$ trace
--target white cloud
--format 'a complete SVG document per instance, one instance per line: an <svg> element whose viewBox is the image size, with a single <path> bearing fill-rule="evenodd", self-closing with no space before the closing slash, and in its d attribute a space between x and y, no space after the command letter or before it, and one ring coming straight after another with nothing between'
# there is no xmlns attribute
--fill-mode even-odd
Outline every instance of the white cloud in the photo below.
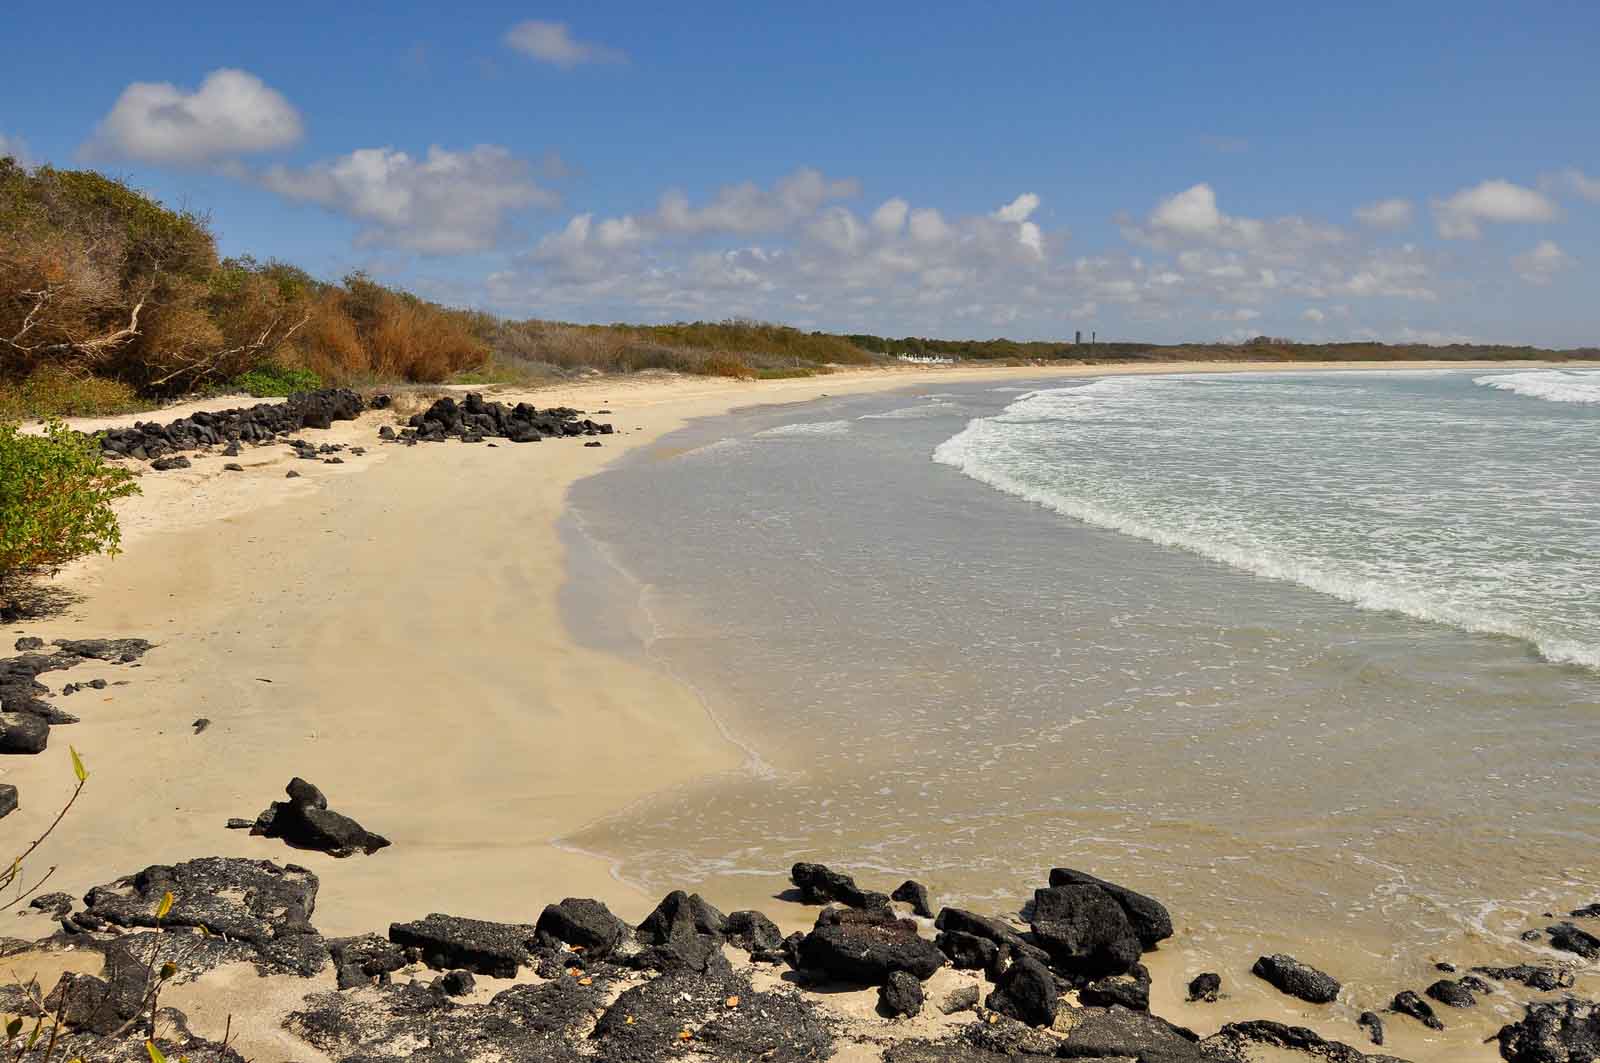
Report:
<svg viewBox="0 0 1600 1063"><path fill-rule="evenodd" d="M504 239L507 214L529 207L556 206L557 196L532 181L529 164L497 145L481 145L465 151L450 151L433 145L422 159L389 147L360 149L336 159L301 168L273 167L258 176L262 184L288 199L316 203L357 220L362 225L358 244L391 246L429 253L459 253L490 248Z"/></svg>
<svg viewBox="0 0 1600 1063"><path fill-rule="evenodd" d="M21 137L0 133L0 158L11 157L19 164L23 166L32 166L32 159L27 144Z"/></svg>
<svg viewBox="0 0 1600 1063"><path fill-rule="evenodd" d="M1406 227L1411 224L1413 213L1412 202L1403 198L1388 198L1358 207L1354 212L1355 217L1363 224L1373 228L1394 230Z"/></svg>
<svg viewBox="0 0 1600 1063"><path fill-rule="evenodd" d="M1510 261L1514 271L1526 282L1539 285L1549 284L1556 274L1574 265L1575 261L1552 240L1543 240L1530 250L1512 257Z"/></svg>
<svg viewBox="0 0 1600 1063"><path fill-rule="evenodd" d="M872 224L881 232L892 234L899 233L905 225L909 210L909 205L906 200L896 197L886 201L875 210L872 216Z"/></svg>
<svg viewBox="0 0 1600 1063"><path fill-rule="evenodd" d="M996 219L1004 222L1021 223L1026 222L1040 204L1040 197L1033 193L1024 193L1019 195L1011 202L997 209L993 215Z"/></svg>
<svg viewBox="0 0 1600 1063"><path fill-rule="evenodd" d="M1560 215L1554 203L1540 192L1496 178L1459 191L1447 199L1434 201L1433 206L1440 236L1449 239L1475 239L1481 234L1480 223L1530 223L1555 221Z"/></svg>
<svg viewBox="0 0 1600 1063"><path fill-rule="evenodd" d="M1346 236L1339 228L1292 215L1273 219L1260 219L1226 214L1219 208L1214 190L1209 184L1201 183L1161 201L1141 225L1122 218L1125 238L1153 248L1169 250L1185 246L1204 245L1248 252L1264 261L1288 261L1313 248L1339 243Z"/></svg>
<svg viewBox="0 0 1600 1063"><path fill-rule="evenodd" d="M1310 307L1303 311L1301 317L1308 322L1319 323L1323 322L1326 318L1325 312L1318 308L1314 307Z"/></svg>
<svg viewBox="0 0 1600 1063"><path fill-rule="evenodd" d="M1219 231L1226 220L1217 207L1214 191L1209 184L1201 183L1162 201L1152 213L1149 220L1152 227L1188 236L1208 236Z"/></svg>
<svg viewBox="0 0 1600 1063"><path fill-rule="evenodd" d="M1213 320L1224 321L1246 322L1256 320L1262 316L1260 311L1249 308L1237 308L1230 310L1218 310L1213 312L1211 316Z"/></svg>
<svg viewBox="0 0 1600 1063"><path fill-rule="evenodd" d="M127 158L156 164L193 165L291 146L301 138L303 131L299 113L281 94L247 71L222 68L209 73L194 92L187 92L170 83L134 82L125 89L83 149L90 158Z"/></svg>
<svg viewBox="0 0 1600 1063"><path fill-rule="evenodd" d="M1600 177L1592 177L1574 167L1546 177L1540 185L1548 191L1552 189L1568 191L1586 200L1593 202L1600 202Z"/></svg>
<svg viewBox="0 0 1600 1063"><path fill-rule="evenodd" d="M604 63L611 64L627 62L626 54L619 50L590 42L579 41L572 36L569 26L565 23L534 20L527 20L517 24L506 32L503 39L509 47L539 61L567 69L583 64Z"/></svg>

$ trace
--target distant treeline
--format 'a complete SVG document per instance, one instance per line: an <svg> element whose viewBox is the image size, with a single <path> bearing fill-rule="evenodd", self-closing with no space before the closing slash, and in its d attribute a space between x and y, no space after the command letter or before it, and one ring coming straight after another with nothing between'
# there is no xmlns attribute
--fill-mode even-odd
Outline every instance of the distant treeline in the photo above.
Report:
<svg viewBox="0 0 1600 1063"><path fill-rule="evenodd" d="M1369 343L1314 345L1263 337L1238 345L1157 345L1145 343L934 339L820 332L743 319L663 325L579 325L535 319L517 321L474 310L447 307L355 272L338 282L325 282L286 262L220 257L206 216L172 209L114 179L93 171L25 167L0 157L0 420L27 415L117 412L175 396L241 386L261 395L326 384L379 386L399 382L528 383L577 371L632 372L649 369L741 377L807 376L833 367L887 363L902 355L1009 364L1200 359L1361 360L1600 357L1597 349L1561 352L1525 347L1396 345Z"/></svg>

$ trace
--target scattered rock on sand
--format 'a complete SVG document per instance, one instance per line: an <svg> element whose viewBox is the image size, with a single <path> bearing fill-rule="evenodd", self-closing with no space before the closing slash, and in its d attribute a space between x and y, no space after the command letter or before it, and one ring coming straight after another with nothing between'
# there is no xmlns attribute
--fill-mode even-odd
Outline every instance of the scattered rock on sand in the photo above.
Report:
<svg viewBox="0 0 1600 1063"><path fill-rule="evenodd" d="M1044 965L1024 956L1009 967L1001 977L995 990L988 995L986 1005L989 1009L1011 1017L1032 1026L1049 1027L1054 1023L1060 1003L1060 993L1054 976Z"/></svg>
<svg viewBox="0 0 1600 1063"><path fill-rule="evenodd" d="M1118 1005L1137 1011L1148 1011L1151 983L1149 972L1142 964L1136 964L1129 972L1100 978L1082 987L1079 992L1080 1001L1085 1005L1103 1007Z"/></svg>
<svg viewBox="0 0 1600 1063"><path fill-rule="evenodd" d="M1216 1002L1220 994L1221 986L1221 977L1218 973L1207 972L1197 976L1189 982L1187 989L1189 1002Z"/></svg>
<svg viewBox="0 0 1600 1063"><path fill-rule="evenodd" d="M1521 1021L1504 1026L1497 1034L1501 1056L1509 1063L1586 1063L1600 1058L1600 1004L1569 997L1560 1001L1527 1004L1525 1016Z"/></svg>
<svg viewBox="0 0 1600 1063"><path fill-rule="evenodd" d="M19 754L38 754L47 747L50 726L46 719L36 715L11 712L0 712L0 753Z"/></svg>
<svg viewBox="0 0 1600 1063"><path fill-rule="evenodd" d="M1036 890L1031 923L1035 937L1050 955L1053 966L1065 973L1090 977L1128 972L1139 959L1142 949L1140 940L1122 907L1112 895L1098 885L1068 884Z"/></svg>
<svg viewBox="0 0 1600 1063"><path fill-rule="evenodd" d="M729 942L753 954L758 953L768 954L782 949L783 936L775 923L761 912L749 910L731 912L727 917L725 931Z"/></svg>
<svg viewBox="0 0 1600 1063"><path fill-rule="evenodd" d="M14 645L15 650L19 652L33 651L43 649L45 644L42 639L35 637L22 637L17 639Z"/></svg>
<svg viewBox="0 0 1600 1063"><path fill-rule="evenodd" d="M1460 1008L1469 1008L1475 1006L1476 999L1472 991L1460 982L1446 979L1442 979L1433 983L1424 990L1426 996L1449 1007Z"/></svg>
<svg viewBox="0 0 1600 1063"><path fill-rule="evenodd" d="M154 471L168 471L191 468L191 463L188 458L181 456L171 456L157 459L149 464Z"/></svg>
<svg viewBox="0 0 1600 1063"><path fill-rule="evenodd" d="M1145 1063L1206 1063L1193 1034L1155 1016L1118 1007L1103 1010L1089 1009L1087 1015L1081 1016L1069 1032L1058 1053L1061 1057L1087 1059L1101 1058L1112 1059L1130 1058Z"/></svg>
<svg viewBox="0 0 1600 1063"><path fill-rule="evenodd" d="M1331 976L1286 954L1275 954L1258 958L1251 972L1287 994L1310 1003L1323 1004L1334 1002L1342 988L1339 982Z"/></svg>
<svg viewBox="0 0 1600 1063"><path fill-rule="evenodd" d="M67 915L71 910L74 904L73 896L64 892L51 892L33 897L28 903L31 908L48 913L57 918Z"/></svg>
<svg viewBox="0 0 1600 1063"><path fill-rule="evenodd" d="M1600 939L1568 921L1546 928L1551 947L1576 954L1588 960L1600 959Z"/></svg>
<svg viewBox="0 0 1600 1063"><path fill-rule="evenodd" d="M251 946L262 970L288 971L309 976L327 965L327 947L310 922L318 887L317 876L301 867L235 858L207 857L172 865L153 865L140 872L94 888L85 895L86 915L122 927L156 927L156 910L167 892L173 893L176 903L160 924L164 928L183 927L198 928Z"/></svg>
<svg viewBox="0 0 1600 1063"><path fill-rule="evenodd" d="M1392 1011L1412 1017L1431 1029L1438 1030L1444 1029L1443 1023L1437 1018L1430 1005L1413 991L1407 989L1395 995L1390 1006Z"/></svg>
<svg viewBox="0 0 1600 1063"><path fill-rule="evenodd" d="M1075 869L1059 867L1050 870L1049 883L1051 887L1071 885L1088 885L1097 887L1111 895L1123 909L1145 949L1154 948L1158 942L1172 937L1173 927L1169 912L1160 902L1130 889Z"/></svg>
<svg viewBox="0 0 1600 1063"><path fill-rule="evenodd" d="M860 889L849 875L835 871L822 864L800 862L792 865L791 880L800 891L802 902L809 904L827 904L836 902L860 909L888 909L890 899L884 894Z"/></svg>
<svg viewBox="0 0 1600 1063"><path fill-rule="evenodd" d="M546 905L537 922L534 935L538 944L545 947L574 946L584 949L587 955L602 959L610 955L630 933L631 928L614 914L600 901L583 898L566 898L558 904Z"/></svg>
<svg viewBox="0 0 1600 1063"><path fill-rule="evenodd" d="M1201 1058L1208 1060L1232 1060L1281 1059L1279 1054L1264 1055L1252 1050L1262 1048L1276 1048L1295 1053L1296 1058L1325 1060L1331 1063L1406 1063L1394 1057L1385 1055L1366 1055L1346 1043L1328 1040L1311 1029L1265 1020L1226 1024L1219 1032L1203 1041Z"/></svg>
<svg viewBox="0 0 1600 1063"><path fill-rule="evenodd" d="M950 1015L975 1008L980 998L980 991L978 985L964 985L951 990L940 1003L940 1009L943 1014Z"/></svg>
<svg viewBox="0 0 1600 1063"><path fill-rule="evenodd" d="M1550 966L1539 966L1522 964L1508 967L1477 966L1472 969L1476 972L1501 981L1514 981L1539 991L1550 991L1573 987L1575 976L1569 971Z"/></svg>
<svg viewBox="0 0 1600 1063"><path fill-rule="evenodd" d="M275 802L259 814L252 829L252 834L281 839L296 847L318 850L340 858L359 853L372 854L389 845L388 839L368 831L354 820L328 809L326 798L317 787L297 777L286 786L289 801Z"/></svg>
<svg viewBox="0 0 1600 1063"><path fill-rule="evenodd" d="M921 1012L925 997L922 982L914 976L902 971L895 971L890 974L879 991L878 1010L889 1018L914 1017Z"/></svg>
<svg viewBox="0 0 1600 1063"><path fill-rule="evenodd" d="M906 880L889 895L892 900L909 904L914 914L924 918L933 918L935 914L931 907L927 888L914 880Z"/></svg>
<svg viewBox="0 0 1600 1063"><path fill-rule="evenodd" d="M18 806L18 790L14 785L6 784L0 784L0 819L14 811Z"/></svg>
<svg viewBox="0 0 1600 1063"><path fill-rule="evenodd" d="M530 961L525 943L534 935L534 928L526 925L498 923L434 913L419 921L391 924L388 939L395 944L418 949L425 964L439 970L465 969L491 977L514 978L519 967Z"/></svg>
<svg viewBox="0 0 1600 1063"><path fill-rule="evenodd" d="M896 918L890 912L829 908L820 915L816 927L800 943L798 953L800 968L837 980L863 985L882 985L893 971L905 971L924 981L945 964L944 956L932 943L920 937L913 922Z"/></svg>
<svg viewBox="0 0 1600 1063"><path fill-rule="evenodd" d="M1380 1016L1371 1011L1363 1011L1357 1019L1357 1025L1367 1030L1371 1043L1381 1047L1384 1043L1384 1025Z"/></svg>
<svg viewBox="0 0 1600 1063"><path fill-rule="evenodd" d="M628 961L635 966L662 971L688 970L702 973L713 967L727 966L721 950L727 918L697 895L690 895L680 890L668 894L635 930L636 940L646 948Z"/></svg>

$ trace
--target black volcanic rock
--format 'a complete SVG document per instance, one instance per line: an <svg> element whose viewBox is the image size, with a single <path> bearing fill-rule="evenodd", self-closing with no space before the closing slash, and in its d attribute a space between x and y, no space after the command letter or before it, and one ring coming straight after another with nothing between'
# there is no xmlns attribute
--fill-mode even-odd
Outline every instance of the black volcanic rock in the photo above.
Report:
<svg viewBox="0 0 1600 1063"><path fill-rule="evenodd" d="M730 942L751 953L769 953L781 949L783 944L783 935L775 923L760 911L742 910L729 913L725 925L725 933Z"/></svg>
<svg viewBox="0 0 1600 1063"><path fill-rule="evenodd" d="M918 936L914 923L881 912L829 909L822 914L815 929L800 942L797 957L801 969L822 974L832 979L864 985L882 985L890 973L902 970L924 981L945 964L945 958L933 943Z"/></svg>
<svg viewBox="0 0 1600 1063"><path fill-rule="evenodd" d="M931 907L928 892L925 886L913 880L907 880L890 893L890 899L909 904L915 915L926 918L933 918L935 914Z"/></svg>
<svg viewBox="0 0 1600 1063"><path fill-rule="evenodd" d="M285 788L290 800L274 803L260 814L252 828L252 834L281 839L295 847L317 850L342 858L358 853L372 854L390 845L388 839L367 830L354 820L327 808L327 800L318 788L296 776Z"/></svg>
<svg viewBox="0 0 1600 1063"><path fill-rule="evenodd" d="M1433 983L1424 990L1426 996L1449 1007L1460 1008L1470 1008L1476 1004L1476 998L1470 989L1459 981L1442 979Z"/></svg>
<svg viewBox="0 0 1600 1063"><path fill-rule="evenodd" d="M1063 1058L1088 1059L1132 1059L1142 1063L1207 1063L1191 1034L1157 1017L1119 1007L1102 1010L1092 1009L1073 1026L1056 1053Z"/></svg>
<svg viewBox="0 0 1600 1063"><path fill-rule="evenodd" d="M1148 1011L1151 983L1149 972L1142 964L1135 964L1129 973L1105 976L1082 987L1079 992L1080 1002L1088 1006L1109 1007L1113 1005L1120 1005L1134 1011Z"/></svg>
<svg viewBox="0 0 1600 1063"><path fill-rule="evenodd" d="M535 929L535 939L539 945L547 947L565 944L583 949L588 956L601 959L609 956L630 933L632 928L613 914L601 901L584 898L566 898L558 904L547 905L539 917Z"/></svg>
<svg viewBox="0 0 1600 1063"><path fill-rule="evenodd" d="M804 903L815 904L841 903L858 909L888 909L890 899L882 893L861 890L850 876L833 870L821 864L800 862L793 865L790 878L800 890Z"/></svg>
<svg viewBox="0 0 1600 1063"><path fill-rule="evenodd" d="M1094 977L1128 972L1139 959L1142 945L1123 908L1112 895L1099 886L1073 884L1037 890L1030 922L1036 939L1050 955L1053 966L1067 974Z"/></svg>
<svg viewBox="0 0 1600 1063"><path fill-rule="evenodd" d="M1539 991L1550 991L1572 987L1574 983L1572 972L1549 966L1524 965L1506 967L1479 966L1472 969L1476 972L1501 981L1514 981Z"/></svg>
<svg viewBox="0 0 1600 1063"><path fill-rule="evenodd" d="M1588 960L1600 960L1600 939L1568 921L1546 928L1551 947L1576 954Z"/></svg>
<svg viewBox="0 0 1600 1063"><path fill-rule="evenodd" d="M1130 889L1075 869L1059 867L1050 871L1049 886L1084 885L1096 886L1112 896L1123 909L1145 949L1153 948L1160 941L1172 937L1173 927L1169 912L1160 902Z"/></svg>
<svg viewBox="0 0 1600 1063"><path fill-rule="evenodd" d="M1384 1025L1380 1016L1371 1011L1364 1011L1358 1016L1357 1024L1367 1030L1371 1043L1377 1046L1382 1046L1385 1040Z"/></svg>
<svg viewBox="0 0 1600 1063"><path fill-rule="evenodd" d="M1509 1063L1589 1063L1600 1058L1600 1004L1568 997L1564 1000L1528 1004L1522 1021L1504 1026L1497 1034L1501 1057Z"/></svg>
<svg viewBox="0 0 1600 1063"><path fill-rule="evenodd" d="M235 858L207 857L172 865L153 865L140 872L91 889L85 896L85 913L90 919L123 927L156 927L156 911L167 891L174 895L175 904L160 926L202 928L210 934L248 944L256 954L258 966L267 971L287 970L302 975L312 975L328 963L328 948L310 922L318 887L317 876L301 867Z"/></svg>
<svg viewBox="0 0 1600 1063"><path fill-rule="evenodd" d="M1197 976L1187 985L1188 1000L1192 1002L1214 1002L1219 998L1221 987L1221 976L1215 973L1207 972Z"/></svg>
<svg viewBox="0 0 1600 1063"><path fill-rule="evenodd" d="M1033 959L1023 957L1011 965L1001 977L995 990L989 994L985 1004L989 1009L1011 1017L1032 1026L1049 1027L1054 1023L1060 1003L1060 994L1055 978L1047 968Z"/></svg>
<svg viewBox="0 0 1600 1063"><path fill-rule="evenodd" d="M1275 954L1258 958L1251 972L1287 994L1310 1003L1321 1004L1330 1003L1336 999L1342 987L1335 978L1286 954Z"/></svg>
<svg viewBox="0 0 1600 1063"><path fill-rule="evenodd" d="M530 961L525 943L533 934L534 928L525 925L497 923L434 913L419 921L391 924L388 939L396 945L418 949L426 965L439 970L465 969L491 977L513 978L520 966Z"/></svg>
<svg viewBox="0 0 1600 1063"><path fill-rule="evenodd" d="M960 931L939 932L935 940L936 947L947 957L953 968L965 970L985 970L995 963L1000 946L993 941Z"/></svg>
<svg viewBox="0 0 1600 1063"><path fill-rule="evenodd" d="M878 1010L887 1017L914 1017L921 1012L925 998L922 982L911 974L901 971L895 971L890 973L879 991Z"/></svg>
<svg viewBox="0 0 1600 1063"><path fill-rule="evenodd" d="M1427 1003L1413 991L1407 989L1395 995L1390 1006L1394 1012L1412 1017L1431 1029L1442 1030L1444 1026Z"/></svg>

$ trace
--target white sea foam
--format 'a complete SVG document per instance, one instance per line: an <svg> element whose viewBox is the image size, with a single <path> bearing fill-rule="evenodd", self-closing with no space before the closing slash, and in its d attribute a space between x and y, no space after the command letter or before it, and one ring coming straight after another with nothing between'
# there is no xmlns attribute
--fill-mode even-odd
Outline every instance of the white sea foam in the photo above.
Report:
<svg viewBox="0 0 1600 1063"><path fill-rule="evenodd" d="M1600 371L1538 370L1481 376L1474 380L1474 384L1514 393L1521 396L1555 402L1586 404L1600 404Z"/></svg>
<svg viewBox="0 0 1600 1063"><path fill-rule="evenodd" d="M1426 455L1429 433L1456 432L1464 441L1495 434L1495 427L1460 417L1447 402L1426 410L1403 394L1389 406L1369 406L1353 387L1308 401L1324 382L1285 379L1241 383L1124 377L1038 392L1013 402L999 417L977 419L934 450L933 459L986 484L1077 520L1197 554L1261 576L1293 582L1367 609L1397 612L1467 630L1525 639L1548 661L1600 669L1600 613L1587 591L1600 577L1589 546L1600 522L1591 487L1540 470L1539 441L1510 438L1505 454L1463 451L1454 467ZM1406 446L1423 449L1422 457L1373 467Z"/></svg>
<svg viewBox="0 0 1600 1063"><path fill-rule="evenodd" d="M857 420L896 420L929 418L949 415L959 410L959 406L955 403L942 400L935 400L912 406L902 407L878 413L863 415Z"/></svg>
<svg viewBox="0 0 1600 1063"><path fill-rule="evenodd" d="M834 420L818 422L807 422L780 426L764 430L755 434L754 438L809 437L834 437L847 435L851 429L851 422L847 420Z"/></svg>

